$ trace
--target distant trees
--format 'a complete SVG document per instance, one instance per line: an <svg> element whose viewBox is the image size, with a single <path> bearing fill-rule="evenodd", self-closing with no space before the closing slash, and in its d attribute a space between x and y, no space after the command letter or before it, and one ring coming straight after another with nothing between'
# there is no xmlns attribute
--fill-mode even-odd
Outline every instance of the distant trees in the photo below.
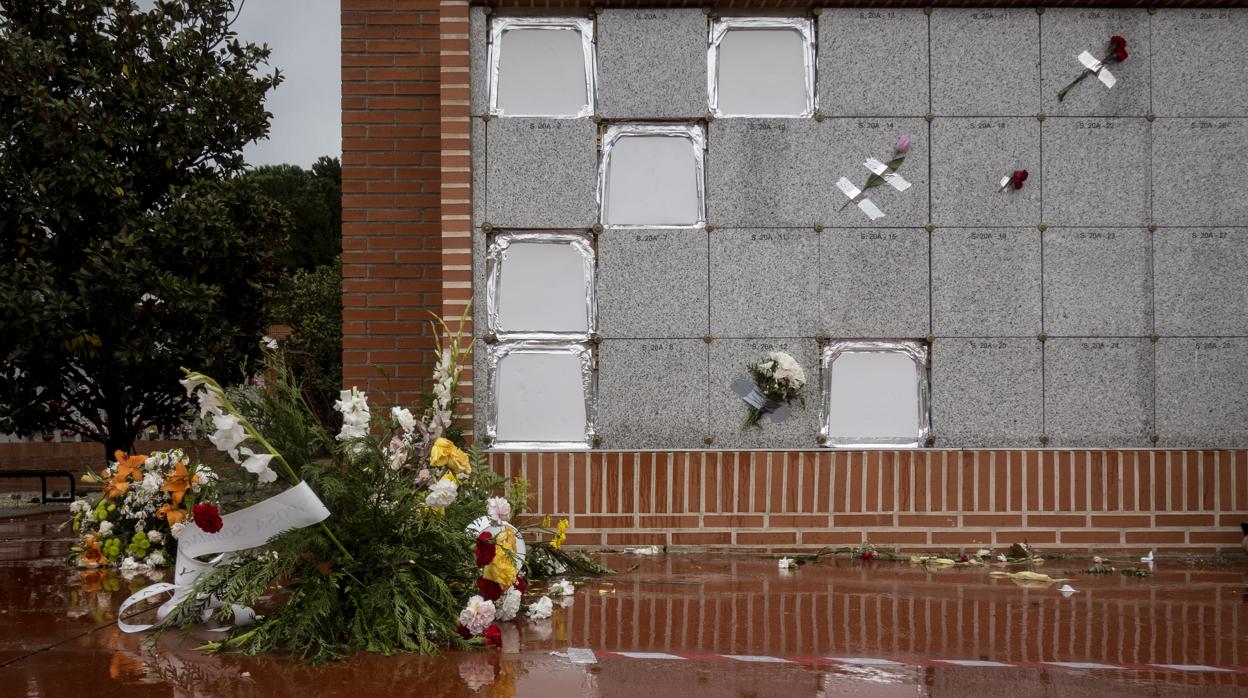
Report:
<svg viewBox="0 0 1248 698"><path fill-rule="evenodd" d="M259 166L242 177L279 202L291 215L291 245L279 261L286 270L312 270L318 267L334 264L341 247L341 168L338 158L322 156L307 170L291 164Z"/></svg>

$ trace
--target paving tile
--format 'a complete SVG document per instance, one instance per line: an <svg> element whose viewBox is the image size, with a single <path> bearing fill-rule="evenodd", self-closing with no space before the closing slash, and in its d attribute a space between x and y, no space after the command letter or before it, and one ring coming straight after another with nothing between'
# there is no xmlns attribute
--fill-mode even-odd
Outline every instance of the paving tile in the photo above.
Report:
<svg viewBox="0 0 1248 698"><path fill-rule="evenodd" d="M671 229L667 230L607 230L598 237L598 314L600 333L607 338L702 338L708 331L708 235L704 230Z"/></svg>
<svg viewBox="0 0 1248 698"><path fill-rule="evenodd" d="M608 118L701 118L707 111L707 17L701 9L606 9L598 15L597 37L598 97L599 113Z"/></svg>
<svg viewBox="0 0 1248 698"><path fill-rule="evenodd" d="M932 333L939 337L1036 336L1041 328L1040 304L1041 290L1040 235L1036 229L1017 228L971 229L959 228L938 228L932 235Z"/></svg>
<svg viewBox="0 0 1248 698"><path fill-rule="evenodd" d="M1042 237L1044 253L1044 331L1052 336L1106 337L1129 336L1142 337L1152 334L1152 272L1151 235L1146 229L1071 228L1047 230Z"/></svg>
<svg viewBox="0 0 1248 698"><path fill-rule="evenodd" d="M599 346L598 378L597 433L601 436L603 448L701 448L707 432L707 399L708 347L702 339L637 340L630 339L606 339Z"/></svg>
<svg viewBox="0 0 1248 698"><path fill-rule="evenodd" d="M1156 287L1156 330L1163 336L1248 336L1248 228L1161 228L1154 234Z"/></svg>
<svg viewBox="0 0 1248 698"><path fill-rule="evenodd" d="M1147 338L1071 339L1051 338L1044 344L1044 399L1045 431L1051 447L1092 448L1119 447L1148 447L1153 429L1153 343Z"/></svg>
<svg viewBox="0 0 1248 698"><path fill-rule="evenodd" d="M813 337L816 333L816 293L819 274L818 235L812 228L800 229L716 229L710 236L710 333L717 337L753 338L762 337Z"/></svg>
<svg viewBox="0 0 1248 698"><path fill-rule="evenodd" d="M1248 383L1248 339L1163 338L1156 343L1156 401L1157 429L1160 447L1237 448L1248 447L1248 392L1242 388Z"/></svg>
<svg viewBox="0 0 1248 698"><path fill-rule="evenodd" d="M1245 225L1248 221L1248 197L1243 196L1240 173L1248 169L1248 121L1241 119L1184 119L1159 119L1153 125L1152 167L1153 219L1159 225Z"/></svg>
<svg viewBox="0 0 1248 698"><path fill-rule="evenodd" d="M937 448L1038 446L1042 428L1042 372L1041 343L1035 339L962 339L937 339L932 348L932 426Z"/></svg>
<svg viewBox="0 0 1248 698"><path fill-rule="evenodd" d="M1158 9L1152 19L1152 68L1153 110L1160 116L1244 116L1248 111L1248 51L1244 51L1243 38L1248 32L1248 11L1241 8L1228 9Z"/></svg>
<svg viewBox="0 0 1248 698"><path fill-rule="evenodd" d="M587 119L495 118L488 121L487 150L486 217L497 228L588 228L597 221L596 183L597 175L596 125Z"/></svg>
<svg viewBox="0 0 1248 698"><path fill-rule="evenodd" d="M834 116L922 116L929 112L928 65L928 20L920 8L824 8L819 18L818 69L817 73L819 105L823 113Z"/></svg>
<svg viewBox="0 0 1248 698"><path fill-rule="evenodd" d="M819 238L820 256L818 279L819 327L823 335L835 338L914 338L927 336L930 330L928 233L920 229L835 229L824 229Z"/></svg>
<svg viewBox="0 0 1248 698"><path fill-rule="evenodd" d="M1042 124L1043 158L1043 216L1045 224L1063 226L1130 226L1147 224L1149 216L1148 145L1150 125L1145 119L1109 118L1072 118L1050 118Z"/></svg>
<svg viewBox="0 0 1248 698"><path fill-rule="evenodd" d="M1033 226L1043 222L1040 217L1040 122L1029 117L960 118L937 118L932 124L932 222L939 226ZM1017 170L1026 170L1030 175L1020 190L1010 186L1001 191L1000 180Z"/></svg>
<svg viewBox="0 0 1248 698"><path fill-rule="evenodd" d="M931 14L931 87L933 112L939 116L1032 116L1041 110L1038 90L1040 53L1039 17L1032 8L990 8L966 9L938 8Z"/></svg>

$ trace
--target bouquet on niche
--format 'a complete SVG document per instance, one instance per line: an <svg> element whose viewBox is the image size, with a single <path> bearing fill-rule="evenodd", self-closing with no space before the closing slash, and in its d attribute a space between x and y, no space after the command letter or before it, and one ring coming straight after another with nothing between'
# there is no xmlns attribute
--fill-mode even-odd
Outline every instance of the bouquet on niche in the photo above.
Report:
<svg viewBox="0 0 1248 698"><path fill-rule="evenodd" d="M262 385L228 390L203 374L189 373L185 383L213 424L212 442L262 482L272 482L284 491L247 508L225 514L220 532L181 540L177 558L206 568L186 583L180 578L155 630L189 629L208 618L229 625L227 637L204 646L210 651L233 650L249 654L280 652L312 664L338 659L357 651L433 653L446 646L498 645L500 635L496 624L547 606L526 582L560 569L596 574L608 571L583 554L564 552L559 532L512 523L524 513L530 490L523 479L506 481L487 467L483 453L454 441L453 396L457 393L463 330L452 333L440 322L435 384L442 389L415 410L396 406L379 415L363 390L344 390L335 406L342 424L330 426L318 422L279 352L265 352ZM207 564L203 551L225 555L223 560ZM275 526L271 534L254 532L257 526ZM246 546L231 542L250 538L261 542Z"/></svg>
<svg viewBox="0 0 1248 698"><path fill-rule="evenodd" d="M784 352L772 351L764 360L750 365L748 370L755 387L742 397L748 407L747 415L743 423L743 428L758 426L759 422L764 415L773 413L783 405L790 405L796 401L805 404L803 391L806 381L805 372L799 363L790 355Z"/></svg>
<svg viewBox="0 0 1248 698"><path fill-rule="evenodd" d="M212 469L191 459L180 448L168 451L133 456L117 451L111 464L99 472L90 472L83 476L83 481L103 485L103 493L93 498L80 498L70 505L71 519L65 523L79 536L67 562L82 568L115 567L128 575L172 565L176 541L188 525L208 530L220 525L216 491L217 475Z"/></svg>
<svg viewBox="0 0 1248 698"><path fill-rule="evenodd" d="M1109 38L1108 45L1105 55L1100 61L1096 61L1090 54L1080 58L1081 62L1085 62L1085 70L1058 93L1058 101L1062 102L1070 90L1089 76L1094 74L1099 75L1109 63L1120 63L1128 59L1127 40L1118 34ZM1112 86L1113 80L1107 77L1108 85Z"/></svg>

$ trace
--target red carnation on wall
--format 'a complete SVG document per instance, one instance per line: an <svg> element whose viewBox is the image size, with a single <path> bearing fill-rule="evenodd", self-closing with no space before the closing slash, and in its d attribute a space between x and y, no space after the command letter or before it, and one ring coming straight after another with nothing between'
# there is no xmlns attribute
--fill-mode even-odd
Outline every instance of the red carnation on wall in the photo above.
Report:
<svg viewBox="0 0 1248 698"><path fill-rule="evenodd" d="M493 602L501 598L503 590L500 585L493 581L483 578L479 578L476 582L477 589L484 600Z"/></svg>
<svg viewBox="0 0 1248 698"><path fill-rule="evenodd" d="M501 631L496 624L492 624L486 628L482 635L485 641L486 646L501 648L502 644Z"/></svg>

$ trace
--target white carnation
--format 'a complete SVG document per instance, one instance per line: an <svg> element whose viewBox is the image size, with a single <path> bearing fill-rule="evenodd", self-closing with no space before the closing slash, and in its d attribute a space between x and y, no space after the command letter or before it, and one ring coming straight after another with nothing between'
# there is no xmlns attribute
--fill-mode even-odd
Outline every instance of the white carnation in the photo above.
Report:
<svg viewBox="0 0 1248 698"><path fill-rule="evenodd" d="M160 567L166 565L167 562L163 552L159 550L152 552L145 558L145 564L151 567Z"/></svg>
<svg viewBox="0 0 1248 698"><path fill-rule="evenodd" d="M484 600L480 595L470 598L466 606L459 615L460 624L467 628L471 635L476 636L482 634L494 620L496 611L493 602Z"/></svg>
<svg viewBox="0 0 1248 698"><path fill-rule="evenodd" d="M163 539L163 534L158 530L154 530L147 532L147 538L151 544L159 544Z"/></svg>
<svg viewBox="0 0 1248 698"><path fill-rule="evenodd" d="M186 525L186 522L177 522L179 523L172 524L170 528L171 530L171 534L175 540L179 539L182 532Z"/></svg>
<svg viewBox="0 0 1248 698"><path fill-rule="evenodd" d="M496 605L496 614L495 619L498 621L508 621L514 619L518 613L521 605L521 600L522 596L521 592L513 587L503 594Z"/></svg>
<svg viewBox="0 0 1248 698"><path fill-rule="evenodd" d="M431 486L430 491L425 501L427 506L435 508L442 508L448 506L455 501L457 494L458 487L457 483L453 477L446 475Z"/></svg>
<svg viewBox="0 0 1248 698"><path fill-rule="evenodd" d="M157 472L147 472L144 476L142 481L139 486L140 490L148 495L158 492L164 484L164 478Z"/></svg>
<svg viewBox="0 0 1248 698"><path fill-rule="evenodd" d="M508 521L512 512L512 507L510 503L506 498L500 497L493 497L488 499L487 504L487 513L490 519L496 522L504 522Z"/></svg>
<svg viewBox="0 0 1248 698"><path fill-rule="evenodd" d="M527 613L530 618L536 620L543 619L551 617L553 607L553 603L549 597L543 596L527 608Z"/></svg>
<svg viewBox="0 0 1248 698"><path fill-rule="evenodd" d="M76 515L84 515L92 510L90 503L85 499L76 499L70 506L70 513Z"/></svg>
<svg viewBox="0 0 1248 698"><path fill-rule="evenodd" d="M548 593L552 596L570 596L575 592L575 588L573 584L567 580L564 579L554 582L551 586Z"/></svg>
<svg viewBox="0 0 1248 698"><path fill-rule="evenodd" d="M99 524L99 531L100 535L105 536L109 535L112 531L114 527L113 523L109 521L105 520Z"/></svg>

